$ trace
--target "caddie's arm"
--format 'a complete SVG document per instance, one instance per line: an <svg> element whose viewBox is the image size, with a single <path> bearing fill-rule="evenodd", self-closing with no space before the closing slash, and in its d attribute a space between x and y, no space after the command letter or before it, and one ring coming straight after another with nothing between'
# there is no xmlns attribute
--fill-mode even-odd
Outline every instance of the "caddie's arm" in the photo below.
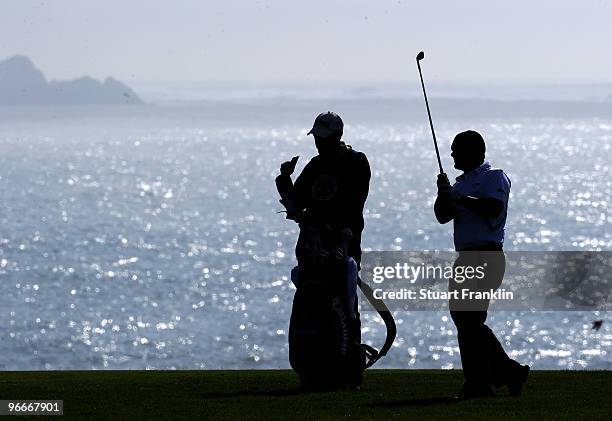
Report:
<svg viewBox="0 0 612 421"><path fill-rule="evenodd" d="M291 176L294 172L298 157L294 157L291 161L284 162L281 166L281 174L276 177L275 181L279 194L281 197L280 203L284 205L287 211L287 219L296 219L296 216L305 208L308 201L307 194L311 170L308 164L293 184Z"/></svg>

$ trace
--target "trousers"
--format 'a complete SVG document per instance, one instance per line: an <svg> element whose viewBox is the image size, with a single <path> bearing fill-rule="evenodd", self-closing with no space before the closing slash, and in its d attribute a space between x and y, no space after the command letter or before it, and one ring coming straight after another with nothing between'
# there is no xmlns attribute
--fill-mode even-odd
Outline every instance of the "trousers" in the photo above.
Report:
<svg viewBox="0 0 612 421"><path fill-rule="evenodd" d="M489 303L489 299L461 299L449 301L449 305L451 317L457 329L457 335L465 381L471 384L491 385L499 387L507 383L513 369L518 368L520 364L508 356L493 332L486 324ZM461 266L466 267L471 266L475 268L480 266L485 274L482 279L463 280L460 284L454 279L450 279L449 290L462 289L479 292L496 290L501 285L505 269L505 257L500 244L487 244L461 250L454 264L455 267Z"/></svg>

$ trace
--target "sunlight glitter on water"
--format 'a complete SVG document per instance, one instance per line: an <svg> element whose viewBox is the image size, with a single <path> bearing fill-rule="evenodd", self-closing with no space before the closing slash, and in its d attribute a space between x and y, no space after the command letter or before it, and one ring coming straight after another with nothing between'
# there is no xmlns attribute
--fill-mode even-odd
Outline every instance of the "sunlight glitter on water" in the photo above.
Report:
<svg viewBox="0 0 612 421"><path fill-rule="evenodd" d="M3 315L0 369L244 368L287 367L287 328L294 288L288 276L294 261L293 249L298 227L282 218L273 180L282 161L299 153L298 172L316 151L301 127L210 128L179 123L116 120L109 126L86 118L68 125L63 121L0 126L3 200L1 212L4 230L0 236L0 306ZM596 120L527 120L460 123L450 120L436 123L444 167L455 175L448 155L451 136L468 127L478 128L488 141L490 162L505 169L513 183L506 246L514 250L612 249L611 215L608 209L612 190L610 155L612 122ZM427 125L355 125L346 127L346 141L369 155L373 176L365 214L364 248L371 250L452 249L451 227L437 225L431 211L435 193L436 166ZM490 313L490 322L507 351L537 368L612 368L610 352L612 333L609 322L596 332L590 328L591 320L610 316L593 312L551 313ZM398 340L380 367L452 368L460 366L454 326L445 313L397 313ZM385 330L376 314L364 311L364 341L380 347Z"/></svg>

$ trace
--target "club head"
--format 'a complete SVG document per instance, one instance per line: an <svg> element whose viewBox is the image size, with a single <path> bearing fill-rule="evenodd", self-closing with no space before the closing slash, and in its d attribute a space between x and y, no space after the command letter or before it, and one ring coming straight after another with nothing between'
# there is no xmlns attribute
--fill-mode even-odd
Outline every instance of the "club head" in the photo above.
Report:
<svg viewBox="0 0 612 421"><path fill-rule="evenodd" d="M423 59L424 59L424 52L422 51L420 52L419 52L416 58L417 61L419 61Z"/></svg>

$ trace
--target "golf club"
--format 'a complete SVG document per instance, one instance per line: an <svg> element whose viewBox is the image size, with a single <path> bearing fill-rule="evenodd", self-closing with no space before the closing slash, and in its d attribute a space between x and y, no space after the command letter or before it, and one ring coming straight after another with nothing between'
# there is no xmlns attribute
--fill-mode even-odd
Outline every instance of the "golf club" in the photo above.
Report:
<svg viewBox="0 0 612 421"><path fill-rule="evenodd" d="M439 152L435 133L433 124L430 110L427 97L424 83L420 64L420 60L424 59L424 51L420 51L416 57L417 65L419 72L421 82L426 106L434 144L438 162L440 174L444 174L442 166Z"/></svg>

